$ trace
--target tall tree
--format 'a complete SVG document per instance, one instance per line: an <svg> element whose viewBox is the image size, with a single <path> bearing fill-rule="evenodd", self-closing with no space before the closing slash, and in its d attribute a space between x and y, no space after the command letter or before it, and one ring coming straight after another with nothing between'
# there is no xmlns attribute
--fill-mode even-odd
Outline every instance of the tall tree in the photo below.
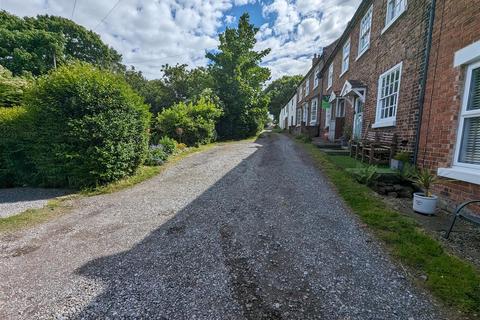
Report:
<svg viewBox="0 0 480 320"><path fill-rule="evenodd" d="M146 103L150 104L152 113L156 114L166 108L170 107L179 102L189 102L199 97L204 90L213 86L213 80L207 69L200 67L189 70L187 64L178 64L174 66L167 65L162 66L163 75L161 79L148 80L144 78L141 72L137 71L133 68L125 73L127 81L137 92L144 97Z"/></svg>
<svg viewBox="0 0 480 320"><path fill-rule="evenodd" d="M264 91L264 94L268 96L270 100L268 108L270 113L278 120L278 117L281 109L287 104L294 93L297 87L300 83L303 77L300 75L296 75L292 76L284 76L271 82Z"/></svg>
<svg viewBox="0 0 480 320"><path fill-rule="evenodd" d="M206 57L211 60L210 70L214 80L214 86L216 93L224 105L224 113L217 125L218 135L223 139L238 139L253 135L263 126L267 119L267 113L268 97L262 94L262 85L270 78L270 69L260 66L261 60L269 53L270 49L263 50L259 52L253 50L256 41L255 34L259 31L249 21L249 15L245 13L240 17L237 29L227 29L219 36L220 44L217 52L207 53Z"/></svg>
<svg viewBox="0 0 480 320"><path fill-rule="evenodd" d="M20 18L0 10L0 64L6 67L15 75L19 75L25 72L29 72L35 75L43 74L58 65L71 60L81 60L114 71L121 71L125 69L121 62L121 55L113 49L102 42L98 34L88 30L68 19L52 16L38 16L34 18Z"/></svg>
<svg viewBox="0 0 480 320"><path fill-rule="evenodd" d="M103 42L99 35L68 19L58 16L40 15L35 18L25 18L26 22L33 26L33 28L57 34L62 34L65 40L64 52L66 60L75 59L87 62L114 71L120 71L125 70L125 66L121 63L122 57L117 51Z"/></svg>

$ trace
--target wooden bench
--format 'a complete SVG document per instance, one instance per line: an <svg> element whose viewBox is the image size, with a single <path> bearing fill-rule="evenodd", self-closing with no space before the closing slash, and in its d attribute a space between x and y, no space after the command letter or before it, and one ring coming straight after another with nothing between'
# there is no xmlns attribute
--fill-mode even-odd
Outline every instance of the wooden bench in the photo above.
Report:
<svg viewBox="0 0 480 320"><path fill-rule="evenodd" d="M362 161L368 161L369 164L388 164L395 154L397 141L396 140L396 133L378 132L376 140L362 147Z"/></svg>
<svg viewBox="0 0 480 320"><path fill-rule="evenodd" d="M376 141L377 141L377 133L373 131L369 131L363 139L357 140L352 140L350 143L350 156L356 159L360 158L362 154L362 148Z"/></svg>
<svg viewBox="0 0 480 320"><path fill-rule="evenodd" d="M480 203L480 200L473 200L475 201L470 201L463 203L457 207L451 224L445 236L446 239L448 239L451 232L455 223L457 218L461 218L475 224L480 225L480 217L475 216L470 214L463 210L466 207L472 204Z"/></svg>

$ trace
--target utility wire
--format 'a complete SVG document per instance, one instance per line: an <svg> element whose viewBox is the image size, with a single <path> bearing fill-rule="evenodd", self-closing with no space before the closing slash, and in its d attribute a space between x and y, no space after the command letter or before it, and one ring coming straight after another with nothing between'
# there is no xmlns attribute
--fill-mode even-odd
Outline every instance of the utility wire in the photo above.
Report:
<svg viewBox="0 0 480 320"><path fill-rule="evenodd" d="M101 20L97 25L93 28L94 30L98 28L108 17L120 3L123 0L118 0L115 4Z"/></svg>
<svg viewBox="0 0 480 320"><path fill-rule="evenodd" d="M71 19L73 19L74 13L76 8L77 0L74 0L74 3L71 15Z"/></svg>

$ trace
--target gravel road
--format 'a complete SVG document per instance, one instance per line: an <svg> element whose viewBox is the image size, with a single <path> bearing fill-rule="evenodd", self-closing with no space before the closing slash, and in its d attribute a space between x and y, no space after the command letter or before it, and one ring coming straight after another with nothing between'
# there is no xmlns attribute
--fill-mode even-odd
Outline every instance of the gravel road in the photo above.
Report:
<svg viewBox="0 0 480 320"><path fill-rule="evenodd" d="M439 309L423 291L411 285L404 275L346 207L322 174L313 167L308 157L286 136L270 134L256 142L242 142L223 145L191 156L171 166L158 176L132 188L117 193L74 200L72 212L29 230L0 236L0 319L96 319L100 318L177 319L443 319Z"/></svg>
<svg viewBox="0 0 480 320"><path fill-rule="evenodd" d="M28 209L41 208L47 205L48 201L61 196L68 194L68 190L54 189L32 188L10 188L6 189L0 189L0 218L3 218L20 213Z"/></svg>

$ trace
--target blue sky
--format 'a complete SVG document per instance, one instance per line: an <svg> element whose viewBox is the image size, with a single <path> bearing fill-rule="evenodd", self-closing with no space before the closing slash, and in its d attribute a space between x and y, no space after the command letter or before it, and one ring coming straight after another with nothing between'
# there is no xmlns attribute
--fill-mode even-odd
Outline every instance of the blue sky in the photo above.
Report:
<svg viewBox="0 0 480 320"><path fill-rule="evenodd" d="M340 36L361 0L100 0L0 0L0 8L20 16L32 16L40 14L59 15L70 19L100 34L103 40L122 54L124 63L142 71L149 79L161 77L160 67L164 64L185 63L192 67L206 65L205 52L216 48L218 44L218 33L223 31L226 27L235 27L240 16L245 11L250 14L251 20L259 29L256 50L271 48L271 53L264 59L263 64L271 69L273 79L286 75L303 74L310 68L312 56Z"/></svg>

